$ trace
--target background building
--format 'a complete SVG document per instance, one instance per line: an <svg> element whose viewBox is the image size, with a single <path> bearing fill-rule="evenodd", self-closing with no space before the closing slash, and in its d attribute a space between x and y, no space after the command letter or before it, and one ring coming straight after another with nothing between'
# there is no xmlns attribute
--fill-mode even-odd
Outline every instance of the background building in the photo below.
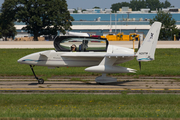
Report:
<svg viewBox="0 0 180 120"><path fill-rule="evenodd" d="M75 14L73 9L69 9L71 16L75 19L72 23L72 32L83 32L88 33L94 35L106 35L110 33L112 34L116 34L120 32L123 32L124 34L128 34L136 32L137 33L141 34L146 35L150 27L149 23L149 19L153 19L157 14L157 11L153 11L149 12L151 10L149 9L141 9L141 11L133 11L128 7L123 7L116 13L112 13L112 9L104 9L106 10L98 9L87 9L86 11L82 11L80 7ZM167 9L162 9L162 11L167 12L171 12L173 18L177 21L176 23L178 28L180 28L180 13L178 8L165 8ZM17 23L16 21L15 26L16 28L18 33L16 37L17 37L32 36L25 31L20 29L26 24L22 23Z"/></svg>

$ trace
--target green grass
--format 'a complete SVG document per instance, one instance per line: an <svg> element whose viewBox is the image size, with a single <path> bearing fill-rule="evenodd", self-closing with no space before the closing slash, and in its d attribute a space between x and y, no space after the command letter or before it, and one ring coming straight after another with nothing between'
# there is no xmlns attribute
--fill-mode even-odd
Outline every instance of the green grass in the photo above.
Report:
<svg viewBox="0 0 180 120"><path fill-rule="evenodd" d="M145 95L141 94L137 95L104 95L82 94L25 94L5 94L7 95L0 94L0 117L7 118L5 117L26 118L58 118L62 117L75 118L103 118L101 117L110 118L140 118L180 118L180 95L170 95L172 94L166 95Z"/></svg>
<svg viewBox="0 0 180 120"><path fill-rule="evenodd" d="M180 49L157 49L156 51L155 60L150 62L142 62L142 69L140 72L139 68L138 63L135 59L131 61L121 64L120 65L124 67L127 67L132 68L137 70L137 74L132 73L118 74L111 74L115 76L135 75L140 76L138 75L147 76L176 76L180 75ZM17 63L17 60L22 57L29 54L45 50L50 50L48 49L0 49L0 67L1 67L0 71L0 75L3 76L23 76L32 75L31 68L27 65ZM48 69L47 67L37 66L34 69L37 75L47 76L62 75L76 75L81 76L92 75L96 76L101 74L88 72L84 71L85 67L72 67L66 68L68 67L62 67L54 69Z"/></svg>

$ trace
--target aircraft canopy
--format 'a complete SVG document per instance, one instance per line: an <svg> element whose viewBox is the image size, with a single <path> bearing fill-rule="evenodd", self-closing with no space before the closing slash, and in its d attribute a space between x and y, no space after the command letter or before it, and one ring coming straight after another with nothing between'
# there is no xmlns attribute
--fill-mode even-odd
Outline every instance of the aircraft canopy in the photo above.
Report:
<svg viewBox="0 0 180 120"><path fill-rule="evenodd" d="M86 52L90 51L99 52L106 52L107 50L108 44L109 44L107 40L108 39L102 38L98 38L88 37L72 36L57 36L54 41L54 46L57 52L58 51L71 51L71 47L74 46L76 47L76 52Z"/></svg>

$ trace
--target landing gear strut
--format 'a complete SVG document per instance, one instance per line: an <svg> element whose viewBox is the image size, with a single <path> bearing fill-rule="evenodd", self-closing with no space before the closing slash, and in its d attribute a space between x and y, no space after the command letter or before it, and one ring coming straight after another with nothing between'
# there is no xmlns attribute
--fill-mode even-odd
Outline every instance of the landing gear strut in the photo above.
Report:
<svg viewBox="0 0 180 120"><path fill-rule="evenodd" d="M33 69L34 66L30 65L30 67L33 73L34 77L38 80L38 84L43 84L44 82L45 81L41 78L38 78L35 73Z"/></svg>

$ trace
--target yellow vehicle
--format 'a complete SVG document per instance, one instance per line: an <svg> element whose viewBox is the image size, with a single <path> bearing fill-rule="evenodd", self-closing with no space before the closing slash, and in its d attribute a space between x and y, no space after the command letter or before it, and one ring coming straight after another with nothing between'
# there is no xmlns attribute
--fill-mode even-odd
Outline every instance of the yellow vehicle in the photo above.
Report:
<svg viewBox="0 0 180 120"><path fill-rule="evenodd" d="M109 34L105 36L101 36L101 38L107 38L109 42L110 41L127 41L138 40L139 42L139 35L135 33L131 33L130 35L124 35L124 33L118 33L117 35Z"/></svg>
<svg viewBox="0 0 180 120"><path fill-rule="evenodd" d="M131 33L129 36L131 41L132 40L139 41L140 39L139 35L135 33Z"/></svg>

